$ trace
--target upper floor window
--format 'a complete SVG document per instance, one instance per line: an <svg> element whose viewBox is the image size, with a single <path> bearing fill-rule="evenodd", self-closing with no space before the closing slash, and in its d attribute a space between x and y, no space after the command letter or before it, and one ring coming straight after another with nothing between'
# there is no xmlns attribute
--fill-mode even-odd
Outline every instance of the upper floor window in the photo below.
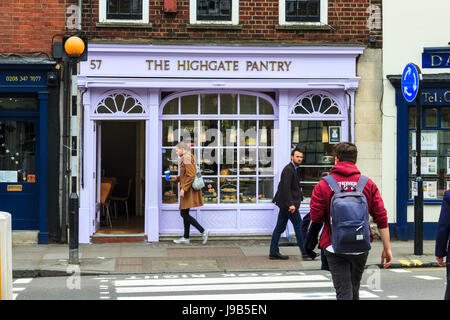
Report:
<svg viewBox="0 0 450 320"><path fill-rule="evenodd" d="M231 20L231 14L232 0L197 0L197 20Z"/></svg>
<svg viewBox="0 0 450 320"><path fill-rule="evenodd" d="M286 21L298 21L319 22L320 20L320 0L286 0Z"/></svg>
<svg viewBox="0 0 450 320"><path fill-rule="evenodd" d="M280 0L279 7L279 24L282 25L305 24L320 25L324 25L328 24L328 0Z"/></svg>
<svg viewBox="0 0 450 320"><path fill-rule="evenodd" d="M142 0L107 0L107 19L117 19L138 20L142 20Z"/></svg>
<svg viewBox="0 0 450 320"><path fill-rule="evenodd" d="M100 0L99 4L100 8L99 13L99 22L102 23L149 23L149 0Z"/></svg>
<svg viewBox="0 0 450 320"><path fill-rule="evenodd" d="M239 0L190 0L190 23L193 24L212 23L223 24L228 24L237 25L239 22Z"/></svg>

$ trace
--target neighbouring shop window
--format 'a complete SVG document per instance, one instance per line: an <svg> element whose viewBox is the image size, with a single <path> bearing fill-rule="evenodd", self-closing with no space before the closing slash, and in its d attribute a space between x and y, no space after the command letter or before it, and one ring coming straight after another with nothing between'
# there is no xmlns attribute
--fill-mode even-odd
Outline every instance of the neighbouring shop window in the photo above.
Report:
<svg viewBox="0 0 450 320"><path fill-rule="evenodd" d="M449 120L450 110L450 106L442 106L440 107L424 107L422 112L423 116L422 121L423 125L422 132L421 157L421 173L424 183L424 200L439 200L443 198L444 192L450 188L450 124ZM414 182L416 178L416 106L408 106L409 120L409 198L413 200L414 194Z"/></svg>
<svg viewBox="0 0 450 320"><path fill-rule="evenodd" d="M135 20L141 20L143 12L143 5L142 0L107 0L107 13L106 15L107 19L114 19Z"/></svg>
<svg viewBox="0 0 450 320"><path fill-rule="evenodd" d="M178 161L174 146L180 141L190 141L196 158L201 169L206 186L203 190L204 204L243 204L270 203L273 197L274 185L274 110L271 102L261 97L243 94L196 94L176 98L168 102L164 107L162 125L162 176L163 192L162 199L163 203L178 203L178 184L165 180L164 171L169 170L171 175L179 175ZM178 111L176 119L164 119L165 115L171 116L177 107ZM183 110L197 111L195 115L191 113L182 113Z"/></svg>
<svg viewBox="0 0 450 320"><path fill-rule="evenodd" d="M332 152L333 145L341 141L340 133L341 121L291 121L291 140L293 149L296 145L302 151L304 156L302 165L300 166L302 191L304 196L304 202L308 203L312 195L312 191L321 178L329 173L331 168L335 164Z"/></svg>
<svg viewBox="0 0 450 320"><path fill-rule="evenodd" d="M8 121L0 120L0 183L34 183L36 180L35 174L36 140L36 130L35 123L31 121Z"/></svg>
<svg viewBox="0 0 450 320"><path fill-rule="evenodd" d="M197 0L197 20L231 20L232 14L232 0Z"/></svg>
<svg viewBox="0 0 450 320"><path fill-rule="evenodd" d="M0 96L0 111L37 111L38 109L38 101L39 100L34 97L23 97L17 96L17 97L7 95L9 96Z"/></svg>
<svg viewBox="0 0 450 320"><path fill-rule="evenodd" d="M291 21L312 22L320 22L320 0L285 0L286 12L286 21Z"/></svg>

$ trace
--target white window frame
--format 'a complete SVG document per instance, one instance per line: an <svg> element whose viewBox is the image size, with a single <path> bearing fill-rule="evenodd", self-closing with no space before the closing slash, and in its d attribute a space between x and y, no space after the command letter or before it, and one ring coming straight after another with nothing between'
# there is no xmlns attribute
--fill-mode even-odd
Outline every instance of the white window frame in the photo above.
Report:
<svg viewBox="0 0 450 320"><path fill-rule="evenodd" d="M149 0L142 0L142 4L143 8L142 13L142 19L138 20L132 19L128 20L122 19L107 19L107 0L99 0L99 22L101 23L130 24L148 24L149 22Z"/></svg>
<svg viewBox="0 0 450 320"><path fill-rule="evenodd" d="M313 22L291 21L286 21L286 12L285 8L286 4L286 0L279 0L279 25L306 25L315 26L328 25L328 0L320 0L320 22Z"/></svg>
<svg viewBox="0 0 450 320"><path fill-rule="evenodd" d="M232 0L232 6L231 21L213 20L197 20L197 0L190 0L190 24L215 24L222 25L220 24L227 25L238 25L239 23L239 0Z"/></svg>

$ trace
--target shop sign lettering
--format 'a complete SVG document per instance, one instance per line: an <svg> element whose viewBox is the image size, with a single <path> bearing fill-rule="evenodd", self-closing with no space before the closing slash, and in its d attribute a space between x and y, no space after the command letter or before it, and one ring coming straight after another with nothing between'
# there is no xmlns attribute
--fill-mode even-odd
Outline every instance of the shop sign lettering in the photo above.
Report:
<svg viewBox="0 0 450 320"><path fill-rule="evenodd" d="M423 103L435 105L450 104L450 90L435 90L437 91L433 91L423 92L422 95Z"/></svg>
<svg viewBox="0 0 450 320"><path fill-rule="evenodd" d="M158 60L145 60L147 70L152 71L170 71L174 68L178 71L206 71L204 72L213 71L236 72L242 71L249 72L259 72L263 71L280 72L289 72L293 61L265 60L247 60L243 61L235 60L194 60L186 59L174 61L174 63L170 60L160 59Z"/></svg>

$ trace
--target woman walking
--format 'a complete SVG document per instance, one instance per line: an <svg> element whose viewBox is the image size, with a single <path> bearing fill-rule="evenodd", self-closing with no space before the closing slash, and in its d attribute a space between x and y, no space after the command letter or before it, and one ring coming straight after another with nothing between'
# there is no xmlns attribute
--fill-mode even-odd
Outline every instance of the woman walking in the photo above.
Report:
<svg viewBox="0 0 450 320"><path fill-rule="evenodd" d="M190 149L190 144L183 141L177 144L176 151L179 157L179 176L171 176L170 180L176 181L180 183L180 213L184 223L184 236L173 241L178 244L190 244L190 225L193 225L202 234L203 244L206 244L209 231L204 229L198 222L198 221L189 214L190 208L203 206L203 198L201 190L194 190L192 187L197 171L195 158Z"/></svg>

